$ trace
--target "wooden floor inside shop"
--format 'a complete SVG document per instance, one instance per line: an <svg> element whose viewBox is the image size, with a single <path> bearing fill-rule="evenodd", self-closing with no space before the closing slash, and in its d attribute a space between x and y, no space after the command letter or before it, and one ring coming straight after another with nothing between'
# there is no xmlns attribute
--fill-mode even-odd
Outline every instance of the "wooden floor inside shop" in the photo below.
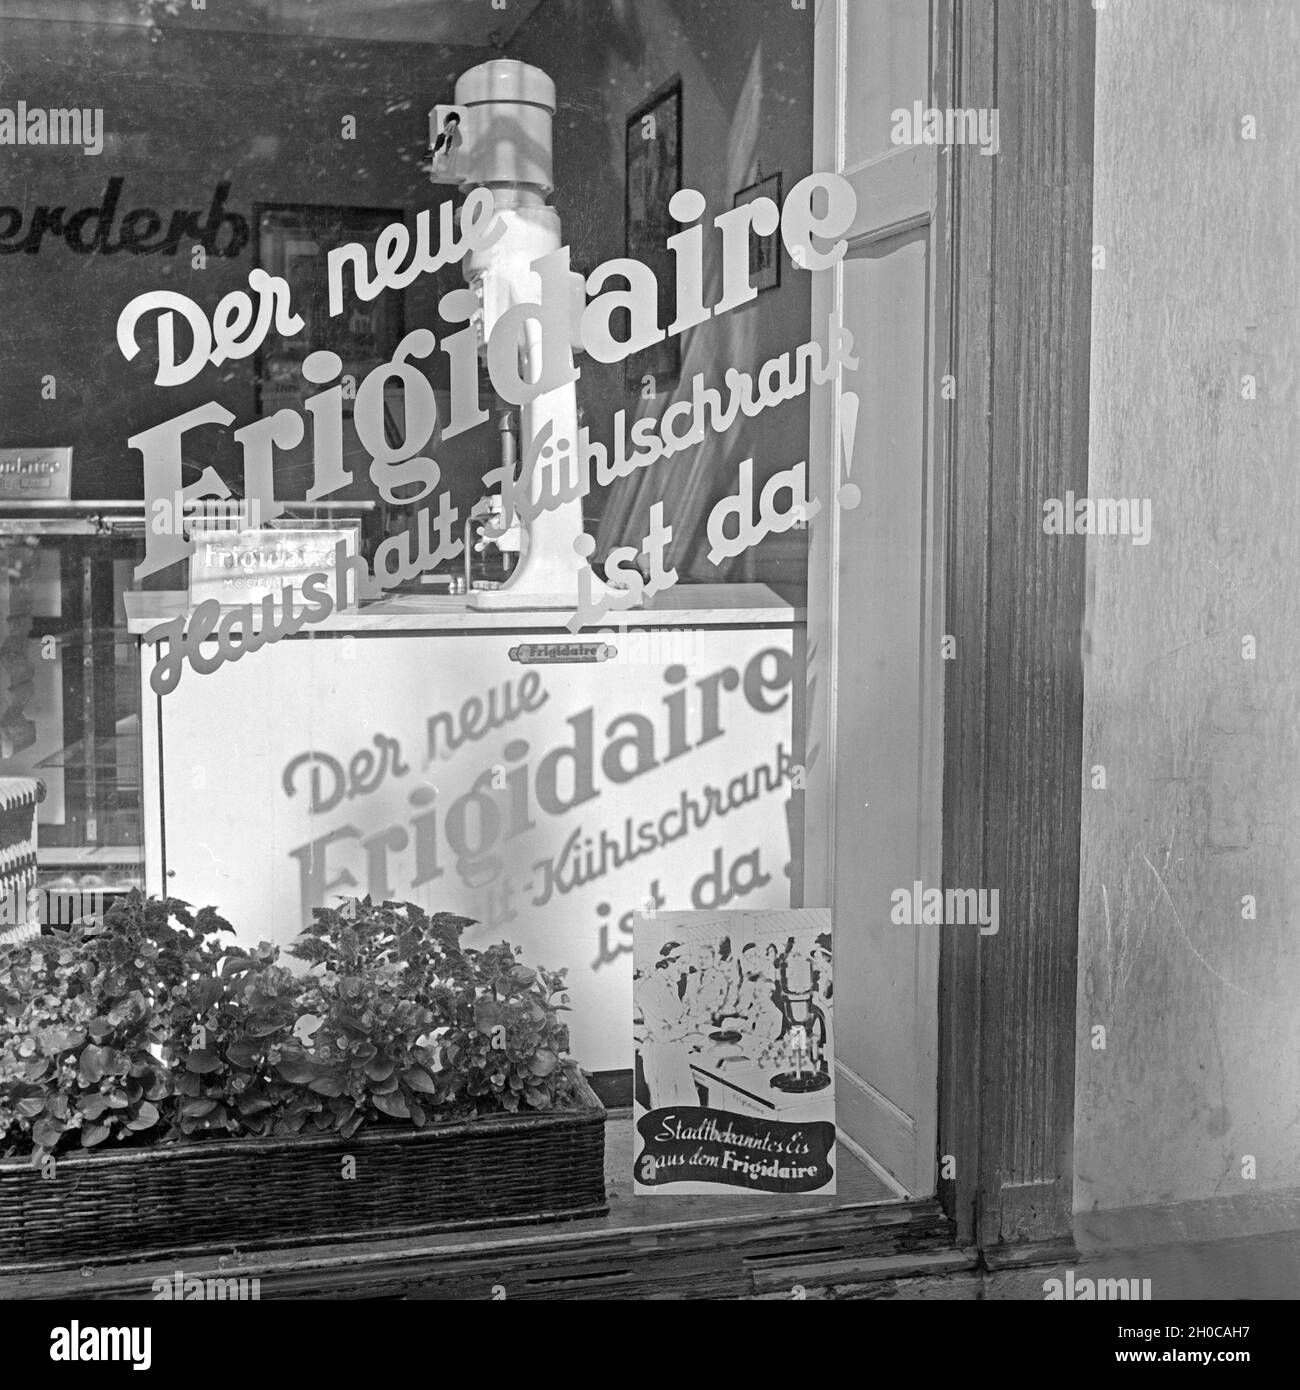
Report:
<svg viewBox="0 0 1300 1390"><path fill-rule="evenodd" d="M499 1299L504 1298L613 1299L803 1297L807 1291L934 1274L969 1263L967 1254L952 1249L951 1224L933 1201L903 1200L841 1142L835 1196L757 1195L633 1196L630 1179L632 1122L630 1110L610 1113L606 1133L607 1216L542 1225L521 1225L392 1239L366 1239L328 1244L22 1274L0 1274L0 1299L65 1298L116 1299L151 1298L153 1282L182 1268L186 1274L259 1279L259 1298Z"/></svg>

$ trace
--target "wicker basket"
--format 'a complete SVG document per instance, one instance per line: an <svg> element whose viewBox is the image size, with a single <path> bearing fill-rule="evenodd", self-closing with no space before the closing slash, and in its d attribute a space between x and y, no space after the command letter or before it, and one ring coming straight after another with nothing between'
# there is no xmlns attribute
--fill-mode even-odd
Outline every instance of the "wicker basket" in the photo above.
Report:
<svg viewBox="0 0 1300 1390"><path fill-rule="evenodd" d="M77 1154L57 1160L53 1179L21 1160L0 1162L0 1273L187 1254L191 1255L569 1219L604 1214L604 1107L584 1082L581 1087L582 1109L499 1115L417 1129L372 1128L346 1140L330 1135L195 1142L101 1155ZM344 1178L345 1157L355 1159L355 1178Z"/></svg>

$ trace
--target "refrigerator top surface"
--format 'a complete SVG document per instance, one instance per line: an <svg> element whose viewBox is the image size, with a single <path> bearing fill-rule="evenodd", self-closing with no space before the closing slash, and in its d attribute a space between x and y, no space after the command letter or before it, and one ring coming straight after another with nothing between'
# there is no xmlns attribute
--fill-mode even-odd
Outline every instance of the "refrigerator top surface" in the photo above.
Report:
<svg viewBox="0 0 1300 1390"><path fill-rule="evenodd" d="M490 631L495 630L564 631L570 610L480 610L467 608L464 595L395 594L310 624L303 631L341 633ZM803 623L806 613L763 584L675 585L641 608L610 612L587 632L629 627L794 625ZM157 625L188 614L190 606L186 590L126 592L125 599L129 633L145 636Z"/></svg>

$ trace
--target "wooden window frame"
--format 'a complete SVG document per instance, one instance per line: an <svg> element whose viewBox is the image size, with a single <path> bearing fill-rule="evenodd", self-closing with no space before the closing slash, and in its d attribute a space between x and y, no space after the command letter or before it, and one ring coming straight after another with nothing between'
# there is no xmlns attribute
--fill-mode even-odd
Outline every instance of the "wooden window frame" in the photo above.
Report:
<svg viewBox="0 0 1300 1390"><path fill-rule="evenodd" d="M953 374L956 399L935 402L947 411L940 444L946 483L946 631L957 639L945 691L943 858L945 884L999 889L1000 930L987 938L960 926L943 928L939 988L939 1196L961 1244L990 1249L1066 1239L1071 1229L1083 719L1084 548L1042 532L1042 502L1087 491L1092 238L1094 13L1084 0L934 0L934 106L998 108L1000 151L987 158L971 147L949 151L940 189L939 225L951 339L936 354L935 375Z"/></svg>

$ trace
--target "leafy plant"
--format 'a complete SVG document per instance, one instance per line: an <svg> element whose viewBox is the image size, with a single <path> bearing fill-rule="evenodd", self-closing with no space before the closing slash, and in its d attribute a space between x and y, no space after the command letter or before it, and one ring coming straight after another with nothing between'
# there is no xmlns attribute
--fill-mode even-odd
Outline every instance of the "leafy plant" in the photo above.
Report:
<svg viewBox="0 0 1300 1390"><path fill-rule="evenodd" d="M186 1001L189 1006L177 1019L172 1050L176 1065L173 1074L174 1103L171 1114L171 1136L217 1131L234 1136L271 1134L279 1113L292 1102L294 1089L275 1070L283 1042L299 1019L302 981L277 963L278 949L262 944L249 955L232 955L222 961L217 977L200 980Z"/></svg>
<svg viewBox="0 0 1300 1390"><path fill-rule="evenodd" d="M309 1045L287 1050L280 1071L324 1097L340 1131L346 1133L369 1118L387 1117L423 1125L431 1108L441 1113L472 1114L494 1110L545 1109L572 1097L576 1063L566 1058L568 1031L557 1015L568 1008L560 974L537 971L516 962L517 949L505 943L482 950L462 948L459 938L471 921L449 914L427 915L414 904L346 901L340 909L319 909L290 953L315 967L303 1003L320 1022ZM318 1111L312 1121L318 1127L331 1127Z"/></svg>
<svg viewBox="0 0 1300 1390"><path fill-rule="evenodd" d="M576 1104L577 1065L569 1054L563 974L528 968L506 942L477 951L460 945L470 920L405 904L350 900L317 912L289 953L309 966L304 975L280 966L278 948L263 944L248 952L221 943L230 928L213 910L134 893L116 902L103 919L0 950L0 1154L31 1153L33 1162L76 1143L91 1149L110 1139L139 1143L217 1135L262 1136L311 1130L351 1136L367 1123L425 1125L436 1119Z"/></svg>
<svg viewBox="0 0 1300 1390"><path fill-rule="evenodd" d="M115 901L101 921L90 920L0 951L0 1141L22 1152L30 1145L35 1163L76 1138L83 1148L92 1148L111 1138L121 1141L157 1128L171 1091L166 1045L178 1022L195 1008L195 995L220 956L219 932L232 930L211 908L195 913L176 899L149 899L137 892Z"/></svg>

